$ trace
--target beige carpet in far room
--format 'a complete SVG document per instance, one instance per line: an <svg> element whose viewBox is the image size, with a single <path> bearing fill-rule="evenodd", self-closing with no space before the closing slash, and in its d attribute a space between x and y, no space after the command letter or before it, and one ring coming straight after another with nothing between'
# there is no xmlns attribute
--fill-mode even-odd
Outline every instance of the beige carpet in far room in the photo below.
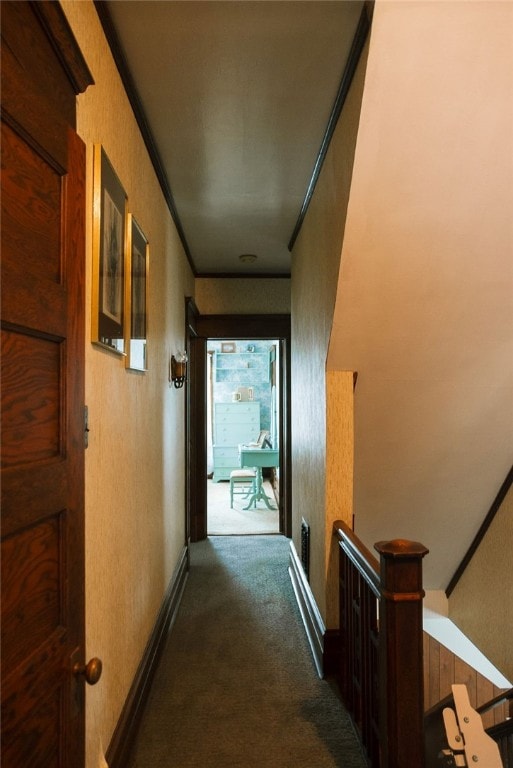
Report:
<svg viewBox="0 0 513 768"><path fill-rule="evenodd" d="M207 484L207 530L209 535L246 535L279 533L279 523L278 510L269 510L263 501L258 502L256 508L244 509L250 500L242 495L234 495L234 508L230 509L230 487L228 481L214 482L208 479ZM264 481L264 489L271 503L277 505L269 481Z"/></svg>

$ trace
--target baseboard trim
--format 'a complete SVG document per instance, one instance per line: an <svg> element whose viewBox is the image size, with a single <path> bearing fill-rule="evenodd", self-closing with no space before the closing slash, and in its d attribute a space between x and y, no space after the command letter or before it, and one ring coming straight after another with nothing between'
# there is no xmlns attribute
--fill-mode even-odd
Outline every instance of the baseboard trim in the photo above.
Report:
<svg viewBox="0 0 513 768"><path fill-rule="evenodd" d="M289 556L289 572L296 598L312 653L314 661L319 677L324 678L324 638L326 630L314 597L293 542L291 542Z"/></svg>
<svg viewBox="0 0 513 768"><path fill-rule="evenodd" d="M185 585L188 573L188 548L184 547L179 561L164 597L162 605L142 658L136 673L106 754L106 759L110 768L124 768L128 764L129 758L148 696L153 678L159 662L170 627L174 623Z"/></svg>
<svg viewBox="0 0 513 768"><path fill-rule="evenodd" d="M324 676L338 677L340 673L341 656L340 635L340 631L337 629L327 629L324 636L324 653L323 658Z"/></svg>

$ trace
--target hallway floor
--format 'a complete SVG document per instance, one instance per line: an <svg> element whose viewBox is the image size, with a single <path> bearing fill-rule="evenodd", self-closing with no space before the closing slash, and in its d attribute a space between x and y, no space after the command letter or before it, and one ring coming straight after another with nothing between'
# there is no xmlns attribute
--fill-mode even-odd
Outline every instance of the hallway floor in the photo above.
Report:
<svg viewBox="0 0 513 768"><path fill-rule="evenodd" d="M180 608L157 672L129 768L364 768L365 764L352 726L333 685L318 678L294 596L288 570L289 540L280 535L265 536L214 536L191 546L191 568Z"/></svg>

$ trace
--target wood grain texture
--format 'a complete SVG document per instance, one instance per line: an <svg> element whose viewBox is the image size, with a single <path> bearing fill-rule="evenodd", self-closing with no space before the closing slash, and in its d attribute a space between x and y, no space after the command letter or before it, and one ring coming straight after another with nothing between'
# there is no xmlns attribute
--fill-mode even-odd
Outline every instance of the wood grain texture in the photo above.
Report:
<svg viewBox="0 0 513 768"><path fill-rule="evenodd" d="M424 633L424 688L425 692L424 707L426 711L437 705L440 701L451 695L451 685L456 684L466 684L471 704L475 708L481 706L502 692L482 675L448 649L426 633ZM504 720L507 714L507 706L503 704L482 715L484 726L489 727Z"/></svg>
<svg viewBox="0 0 513 768"><path fill-rule="evenodd" d="M48 637L60 623L62 607L59 590L59 579L61 572L59 537L60 529L58 518L53 518L6 539L2 543L2 579L5 597L2 609L2 649L3 663L11 669Z"/></svg>
<svg viewBox="0 0 513 768"><path fill-rule="evenodd" d="M94 80L80 49L73 35L67 19L62 12L58 4L53 2L37 0L32 0L31 6L47 36L56 51L60 63L76 95L85 91L89 85L94 84Z"/></svg>
<svg viewBox="0 0 513 768"><path fill-rule="evenodd" d="M50 766L59 766L60 742L58 729L59 715L62 708L62 700L59 690L51 690L44 698L41 704L33 714L31 727L28 731L15 733L12 739L6 743L2 750L2 757L5 765L29 765L33 768L50 768Z"/></svg>
<svg viewBox="0 0 513 768"><path fill-rule="evenodd" d="M420 768L424 765L423 734L423 711L422 559L428 550L419 543L402 540L376 543L375 548L380 554L380 565L344 522L338 520L333 527L339 550L340 648L340 687L343 701L355 724L369 764L375 768L391 768L414 765Z"/></svg>
<svg viewBox="0 0 513 768"><path fill-rule="evenodd" d="M57 172L52 168L30 147L20 140L8 126L2 126L2 254L11 259L24 255L25 269L33 274L48 280L59 281L61 272L60 249L61 232L60 225L59 207L61 192L61 180Z"/></svg>
<svg viewBox="0 0 513 768"><path fill-rule="evenodd" d="M2 765L6 768L67 768L84 763L84 681L73 676L73 663L84 661L83 441L82 437L84 342L84 178L85 148L68 123L74 124L75 96L57 52L58 45L40 25L30 3L11 3L2 5L2 226L2 377L1 400L2 432ZM63 12L54 2L49 12L57 16Z"/></svg>
<svg viewBox="0 0 513 768"><path fill-rule="evenodd" d="M61 416L59 404L61 380L61 349L58 343L26 334L3 331L2 336L2 356L3 364L1 405L2 427L2 467L14 467L58 456L60 452Z"/></svg>

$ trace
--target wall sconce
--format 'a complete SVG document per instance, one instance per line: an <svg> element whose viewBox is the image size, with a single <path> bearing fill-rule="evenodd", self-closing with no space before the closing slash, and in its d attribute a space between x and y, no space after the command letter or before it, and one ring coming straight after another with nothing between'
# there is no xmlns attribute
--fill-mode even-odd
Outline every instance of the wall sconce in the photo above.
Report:
<svg viewBox="0 0 513 768"><path fill-rule="evenodd" d="M187 364L188 358L186 352L178 352L176 356L171 356L170 369L171 367L171 380L176 388L182 388L186 380L187 370Z"/></svg>

